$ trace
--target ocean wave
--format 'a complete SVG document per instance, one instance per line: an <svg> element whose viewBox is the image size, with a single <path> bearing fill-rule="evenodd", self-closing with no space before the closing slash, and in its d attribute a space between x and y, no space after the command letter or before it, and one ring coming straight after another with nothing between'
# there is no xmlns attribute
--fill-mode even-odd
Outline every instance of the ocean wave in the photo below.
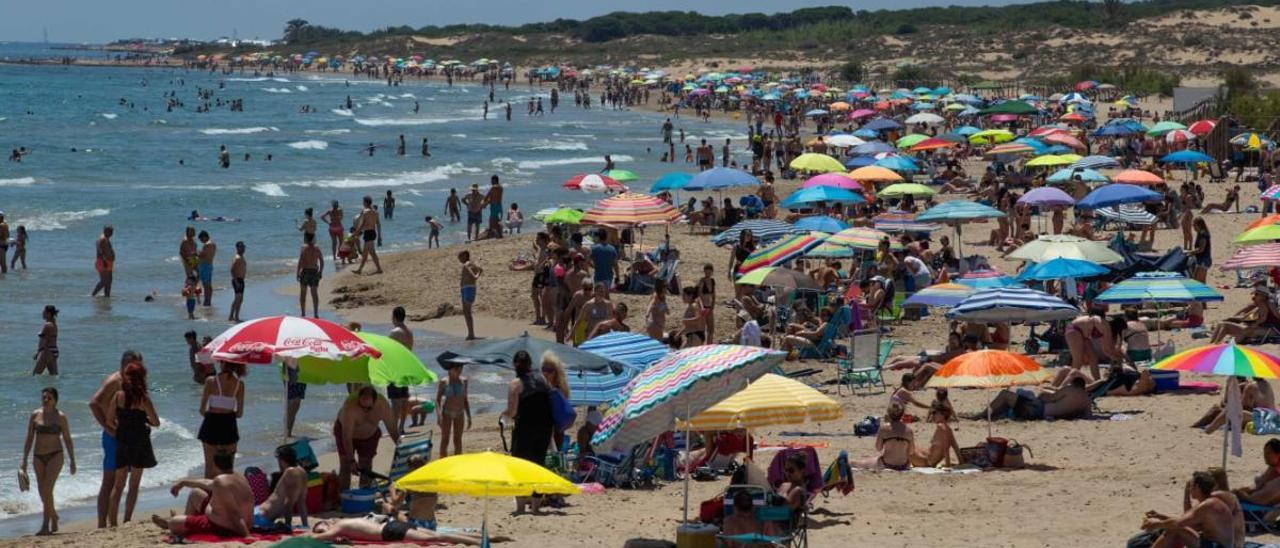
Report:
<svg viewBox="0 0 1280 548"><path fill-rule="evenodd" d="M226 81L247 82L260 82L269 81L271 78L264 77L244 78L234 77L232 78L226 78Z"/></svg>
<svg viewBox="0 0 1280 548"><path fill-rule="evenodd" d="M304 141L301 141L289 143L288 147L301 150L324 150L328 148L328 142L320 140L308 140Z"/></svg>
<svg viewBox="0 0 1280 548"><path fill-rule="evenodd" d="M416 98L415 94L409 93L404 93L399 96L401 98L411 98L409 99Z"/></svg>
<svg viewBox="0 0 1280 548"><path fill-rule="evenodd" d="M260 127L236 128L231 129L227 128L210 128L198 130L203 134L208 135L237 135L252 134L273 131L279 131L277 127Z"/></svg>
<svg viewBox="0 0 1280 548"><path fill-rule="evenodd" d="M442 124L463 121L462 119L450 118L371 118L369 119L356 119L355 122L361 125L378 127L383 126L405 126Z"/></svg>
<svg viewBox="0 0 1280 548"><path fill-rule="evenodd" d="M450 134L451 139L452 138L465 139L467 138L467 134L460 133L456 133L454 134Z"/></svg>
<svg viewBox="0 0 1280 548"><path fill-rule="evenodd" d="M303 132L309 134L326 135L337 135L350 133L352 131L349 129L329 129L327 130L306 130Z"/></svg>
<svg viewBox="0 0 1280 548"><path fill-rule="evenodd" d="M11 225L16 226L20 224L25 226L30 231L43 231L66 230L70 224L92 218L109 215L111 210L102 208L74 211L60 211L36 214L29 216L21 216L11 221Z"/></svg>
<svg viewBox="0 0 1280 548"><path fill-rule="evenodd" d="M347 189L375 187L387 187L410 186L448 179L470 174L482 173L482 169L466 166L459 163L454 163L423 171L413 171L381 176L352 177L328 179L295 181L278 183L282 187L301 187Z"/></svg>
<svg viewBox="0 0 1280 548"><path fill-rule="evenodd" d="M19 177L21 178L0 179L0 187L7 186L29 186L36 183L36 179L32 177Z"/></svg>
<svg viewBox="0 0 1280 548"><path fill-rule="evenodd" d="M603 157L588 157L566 158L550 160L526 161L521 161L516 166L521 169L538 169L544 167L591 163L603 164ZM623 155L613 155L612 157L615 162L627 162L635 160L631 156Z"/></svg>
<svg viewBox="0 0 1280 548"><path fill-rule="evenodd" d="M112 120L117 118L119 114L111 113L101 113L101 116L106 119Z"/></svg>
<svg viewBox="0 0 1280 548"><path fill-rule="evenodd" d="M353 110L347 109L336 108L331 110L332 113L342 116L354 116Z"/></svg>
<svg viewBox="0 0 1280 548"><path fill-rule="evenodd" d="M293 92L287 88L281 88L269 87L267 88L262 88L263 91L270 93L287 94Z"/></svg>
<svg viewBox="0 0 1280 548"><path fill-rule="evenodd" d="M583 151L588 150L588 146L585 142L577 141L559 141L543 139L532 142L529 146L525 147L528 150L548 150L571 151Z"/></svg>
<svg viewBox="0 0 1280 548"><path fill-rule="evenodd" d="M310 89L306 86L302 85L297 85L296 84L295 89L299 91L307 91Z"/></svg>
<svg viewBox="0 0 1280 548"><path fill-rule="evenodd" d="M286 197L288 195L278 183L262 183L253 186L252 190L271 197Z"/></svg>

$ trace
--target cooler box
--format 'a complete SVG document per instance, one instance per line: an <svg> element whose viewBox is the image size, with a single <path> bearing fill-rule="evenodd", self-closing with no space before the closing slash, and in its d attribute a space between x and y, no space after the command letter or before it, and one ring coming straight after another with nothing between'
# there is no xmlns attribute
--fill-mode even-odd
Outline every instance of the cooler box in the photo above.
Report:
<svg viewBox="0 0 1280 548"><path fill-rule="evenodd" d="M688 523L682 525L677 528L677 548L716 548L716 536L720 529L714 525L706 524Z"/></svg>
<svg viewBox="0 0 1280 548"><path fill-rule="evenodd" d="M340 494L340 511L344 514L366 514L372 512L374 508L374 501L377 491L370 489L352 489Z"/></svg>
<svg viewBox="0 0 1280 548"><path fill-rule="evenodd" d="M1155 384L1155 388L1156 392L1168 392L1177 390L1179 386L1180 375L1178 371L1169 371L1152 369L1148 371Z"/></svg>
<svg viewBox="0 0 1280 548"><path fill-rule="evenodd" d="M335 503L337 487L337 477L331 473L308 472L308 477L306 501L308 514L318 514L332 509Z"/></svg>

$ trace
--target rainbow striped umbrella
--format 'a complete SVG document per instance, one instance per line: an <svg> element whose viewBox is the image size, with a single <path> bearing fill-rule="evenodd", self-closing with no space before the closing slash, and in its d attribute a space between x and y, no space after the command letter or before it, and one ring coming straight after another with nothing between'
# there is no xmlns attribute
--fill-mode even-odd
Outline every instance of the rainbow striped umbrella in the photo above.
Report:
<svg viewBox="0 0 1280 548"><path fill-rule="evenodd" d="M1280 377L1280 358L1251 348L1236 345L1234 341L1230 343L1209 345L1186 350L1165 358L1154 365L1152 369L1163 370L1172 370L1214 375L1275 379Z"/></svg>
<svg viewBox="0 0 1280 548"><path fill-rule="evenodd" d="M940 283L925 288L910 296L903 302L903 306L918 306L927 307L931 306L946 307L953 307L974 293L976 289L965 285L954 283Z"/></svg>
<svg viewBox="0 0 1280 548"><path fill-rule="evenodd" d="M868 250L876 250L883 239L890 239L892 249L892 243L898 243L898 249L902 249L901 243L893 242L888 234L879 230L862 227L852 227L831 235L824 243Z"/></svg>
<svg viewBox="0 0 1280 548"><path fill-rule="evenodd" d="M581 223L620 226L667 224L680 219L681 215L678 210L668 203L658 198L640 193L622 193L599 201L582 216Z"/></svg>
<svg viewBox="0 0 1280 548"><path fill-rule="evenodd" d="M931 232L942 227L936 224L926 223L917 221L915 214L902 211L892 211L875 216L874 219L875 229L886 232Z"/></svg>
<svg viewBox="0 0 1280 548"><path fill-rule="evenodd" d="M1036 152L1036 149L1024 143L1008 143L993 147L984 153L985 156L992 156L1006 154L1024 154Z"/></svg>
<svg viewBox="0 0 1280 548"><path fill-rule="evenodd" d="M755 251L745 259L738 269L738 274L742 275L761 267L782 265L804 254L825 241L828 237L820 233L809 233L807 234L797 234L781 240L768 247Z"/></svg>

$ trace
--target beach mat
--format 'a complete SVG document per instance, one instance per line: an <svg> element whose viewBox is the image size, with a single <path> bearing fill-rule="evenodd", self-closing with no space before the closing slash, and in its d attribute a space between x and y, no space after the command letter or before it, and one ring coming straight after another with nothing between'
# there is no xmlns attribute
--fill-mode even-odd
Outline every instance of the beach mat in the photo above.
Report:
<svg viewBox="0 0 1280 548"><path fill-rule="evenodd" d="M281 534L270 534L252 533L248 537L238 538L223 537L212 534L195 534L183 536L171 535L166 535L165 542L169 544L208 544L231 543L240 543L248 545L260 542L276 542L289 536Z"/></svg>

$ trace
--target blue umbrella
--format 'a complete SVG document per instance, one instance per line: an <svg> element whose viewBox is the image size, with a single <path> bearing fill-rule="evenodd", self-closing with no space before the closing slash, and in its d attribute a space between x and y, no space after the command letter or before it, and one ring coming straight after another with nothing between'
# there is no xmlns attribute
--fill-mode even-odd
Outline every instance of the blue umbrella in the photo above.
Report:
<svg viewBox="0 0 1280 548"><path fill-rule="evenodd" d="M684 188L687 183L693 178L693 174L681 172L674 172L663 175L656 180L650 189L650 193L657 193L666 190L678 190Z"/></svg>
<svg viewBox="0 0 1280 548"><path fill-rule="evenodd" d="M865 203L865 198L859 194L840 188L824 186L817 186L808 188L803 188L794 192L781 202L781 206L785 208L796 208L819 202L846 203Z"/></svg>
<svg viewBox="0 0 1280 548"><path fill-rule="evenodd" d="M1052 184L1059 183L1066 183L1072 181L1074 177L1079 176L1082 181L1087 183L1094 182L1109 182L1109 179L1101 173L1093 169L1084 169L1068 167L1057 170L1047 178L1047 182Z"/></svg>
<svg viewBox="0 0 1280 548"><path fill-rule="evenodd" d="M863 167L875 164L877 160L874 156L866 155L864 156L856 156L848 160L844 163L845 167L852 169L860 167Z"/></svg>
<svg viewBox="0 0 1280 548"><path fill-rule="evenodd" d="M843 221L827 216L809 216L796 220L794 223L795 227L800 229L824 232L827 233L836 233L849 227L849 225Z"/></svg>
<svg viewBox="0 0 1280 548"><path fill-rule="evenodd" d="M894 120L886 118L876 118L863 125L862 128L878 131L897 129L901 129L903 126Z"/></svg>
<svg viewBox="0 0 1280 548"><path fill-rule="evenodd" d="M979 270L970 272L970 273L958 279L954 280L954 283L977 289L1003 288L1006 287L1022 287L1021 283L1014 278L998 271L988 270Z"/></svg>
<svg viewBox="0 0 1280 548"><path fill-rule="evenodd" d="M1028 137L1023 137L1014 140L1015 143L1024 144L1034 149L1037 155L1049 154L1050 146L1036 139Z"/></svg>
<svg viewBox="0 0 1280 548"><path fill-rule="evenodd" d="M684 186L684 190L694 191L709 190L720 190L728 188L759 185L759 181L752 175L742 170L720 167L716 167L693 176L691 180Z"/></svg>
<svg viewBox="0 0 1280 548"><path fill-rule="evenodd" d="M852 135L865 139L876 139L879 135L878 131L862 128L854 131Z"/></svg>
<svg viewBox="0 0 1280 548"><path fill-rule="evenodd" d="M988 218L1006 217L1005 213L995 208L978 203L962 200L954 200L941 203L923 212L916 217L917 222L946 222Z"/></svg>
<svg viewBox="0 0 1280 548"><path fill-rule="evenodd" d="M1033 264L1024 269L1016 278L1019 281L1039 280L1040 281L1067 278L1084 278L1101 275L1111 271L1107 268L1090 261L1060 257L1047 261Z"/></svg>
<svg viewBox="0 0 1280 548"><path fill-rule="evenodd" d="M814 109L805 113L805 116L809 117L820 116L828 114L828 111L821 109Z"/></svg>
<svg viewBox="0 0 1280 548"><path fill-rule="evenodd" d="M791 234L804 232L804 230L786 222L769 219L754 219L740 222L717 235L712 240L715 245L720 246L732 244L738 241L740 233L744 230L751 230L758 243L769 243Z"/></svg>
<svg viewBox="0 0 1280 548"><path fill-rule="evenodd" d="M858 155L871 155L888 152L896 152L896 148L889 144L882 141L870 141L856 146L851 149L853 154Z"/></svg>
<svg viewBox="0 0 1280 548"><path fill-rule="evenodd" d="M1025 288L1008 287L979 290L946 313L947 318L980 322L1004 322L1008 323L1035 322L1069 319L1078 315L1080 311L1075 307L1058 298L1045 293Z"/></svg>
<svg viewBox="0 0 1280 548"><path fill-rule="evenodd" d="M1120 168L1119 162L1113 157L1098 155L1090 155L1080 159L1070 165L1071 168L1101 169L1112 168Z"/></svg>
<svg viewBox="0 0 1280 548"><path fill-rule="evenodd" d="M1204 153L1192 150L1180 150L1166 155L1160 159L1161 162L1170 163L1191 164L1208 162L1212 162L1213 158Z"/></svg>
<svg viewBox="0 0 1280 548"><path fill-rule="evenodd" d="M1158 201L1162 199L1162 195L1140 186L1120 183L1115 183L1101 186L1091 192L1077 203L1077 207L1083 209L1092 209L1115 206L1122 204Z"/></svg>
<svg viewBox="0 0 1280 548"><path fill-rule="evenodd" d="M666 355L670 350L666 345L647 336L633 333L619 332L613 332L594 338L582 343L578 348L621 363L632 369L642 370Z"/></svg>
<svg viewBox="0 0 1280 548"><path fill-rule="evenodd" d="M901 156L890 156L876 161L872 164L878 166L894 171L913 173L921 171L916 163L909 158Z"/></svg>
<svg viewBox="0 0 1280 548"><path fill-rule="evenodd" d="M957 134L962 135L967 137L980 132L981 129L970 125L966 125L955 129L953 132Z"/></svg>

